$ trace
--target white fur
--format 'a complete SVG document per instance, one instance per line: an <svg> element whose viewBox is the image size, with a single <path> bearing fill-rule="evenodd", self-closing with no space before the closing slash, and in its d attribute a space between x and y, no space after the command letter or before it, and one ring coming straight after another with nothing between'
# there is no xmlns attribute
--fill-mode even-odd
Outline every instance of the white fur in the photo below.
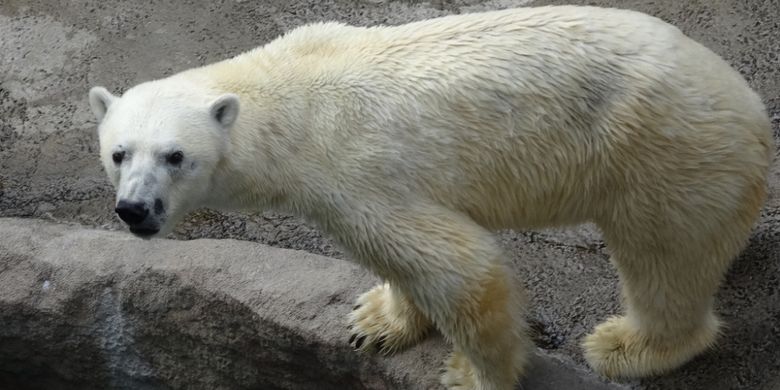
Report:
<svg viewBox="0 0 780 390"><path fill-rule="evenodd" d="M362 350L376 344L389 352L418 340L432 323L456 346L443 381L449 388L508 389L522 371L531 345L525 333L521 295L506 272L505 257L489 231L502 228L528 229L593 221L602 229L623 282L627 313L602 325L584 341L587 359L601 374L618 377L652 375L678 366L713 343L718 327L711 301L726 268L744 245L764 199L766 176L772 153L768 120L760 99L722 59L661 20L635 12L584 7L541 7L452 16L394 27L361 28L328 22L301 27L266 45L228 60L143 84L112 100L97 89L91 101L100 120L102 105L108 108L100 127L101 157L120 195L145 193L137 178L161 169L157 154L175 142L198 167L175 179L158 172L158 187L146 192L162 194L167 206L162 232L195 206L225 209L279 209L310 218L389 284L366 294L350 320ZM232 126L219 126L208 107L222 96L234 96L240 108ZM115 167L109 155L119 145L126 145L134 156L126 171Z"/></svg>

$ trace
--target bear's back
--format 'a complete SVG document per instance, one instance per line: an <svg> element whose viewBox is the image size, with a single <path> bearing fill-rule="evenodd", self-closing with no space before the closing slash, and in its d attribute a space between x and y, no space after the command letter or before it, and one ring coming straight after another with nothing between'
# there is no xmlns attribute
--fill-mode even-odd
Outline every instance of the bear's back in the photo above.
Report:
<svg viewBox="0 0 780 390"><path fill-rule="evenodd" d="M245 63L269 62L264 79L281 93L295 96L284 101L305 104L305 128L318 143L325 166L337 167L339 180L366 183L377 192L405 197L407 191L420 191L489 225L504 226L503 220L555 223L571 223L594 218L594 209L606 209L619 200L614 197L636 186L650 186L682 180L703 167L717 168L717 161L727 161L735 169L762 175L768 160L768 123L759 99L725 61L660 19L632 11L583 7L540 7L451 16L392 27L353 27L332 22L301 27L238 60ZM495 208L479 204L488 198ZM737 140L724 147L724 139ZM726 80L713 87L712 80Z"/></svg>

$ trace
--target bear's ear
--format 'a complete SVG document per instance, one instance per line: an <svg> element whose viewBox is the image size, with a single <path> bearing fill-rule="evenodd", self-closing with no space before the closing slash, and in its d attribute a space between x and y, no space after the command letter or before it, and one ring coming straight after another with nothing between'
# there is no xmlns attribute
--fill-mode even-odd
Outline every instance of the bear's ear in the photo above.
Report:
<svg viewBox="0 0 780 390"><path fill-rule="evenodd" d="M103 87L97 86L99 87L93 87L89 92L89 102L93 112L98 122L101 123L109 107L116 98L116 97Z"/></svg>
<svg viewBox="0 0 780 390"><path fill-rule="evenodd" d="M210 108L210 116L225 129L229 128L235 121L239 112L239 99L237 95L233 94L224 94L211 103Z"/></svg>

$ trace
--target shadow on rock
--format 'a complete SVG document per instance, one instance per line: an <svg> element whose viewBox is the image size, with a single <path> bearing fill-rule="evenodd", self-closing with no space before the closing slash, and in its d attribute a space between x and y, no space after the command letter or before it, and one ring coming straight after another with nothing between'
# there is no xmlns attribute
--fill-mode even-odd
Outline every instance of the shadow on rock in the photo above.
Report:
<svg viewBox="0 0 780 390"><path fill-rule="evenodd" d="M0 304L0 384L0 388L17 389L169 389L273 389L278 388L359 389L366 387L357 375L358 356L331 349L311 338L262 318L241 302L224 294L206 291L184 283L178 276L148 269L132 275L113 275L105 280L78 286L59 307L44 308L32 299L33 303Z"/></svg>

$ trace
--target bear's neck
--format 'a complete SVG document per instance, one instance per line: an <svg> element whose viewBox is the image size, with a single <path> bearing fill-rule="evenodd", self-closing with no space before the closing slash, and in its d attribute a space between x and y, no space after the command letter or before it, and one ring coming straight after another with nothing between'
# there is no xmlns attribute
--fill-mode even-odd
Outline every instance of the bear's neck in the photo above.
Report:
<svg viewBox="0 0 780 390"><path fill-rule="evenodd" d="M302 80L291 73L296 70L281 65L276 66L280 61L264 54L260 48L232 59L201 68L200 77L205 75L209 82L209 86L216 94L233 93L239 96L240 106L238 119L231 130L227 150L213 177L214 198L209 201L211 207L226 209L259 211L271 208L304 216L309 213L311 201L303 198L302 194L309 193L313 177L319 176L320 165L312 163L320 160L318 147L311 140L309 114L303 110L312 93L306 87L293 85Z"/></svg>

